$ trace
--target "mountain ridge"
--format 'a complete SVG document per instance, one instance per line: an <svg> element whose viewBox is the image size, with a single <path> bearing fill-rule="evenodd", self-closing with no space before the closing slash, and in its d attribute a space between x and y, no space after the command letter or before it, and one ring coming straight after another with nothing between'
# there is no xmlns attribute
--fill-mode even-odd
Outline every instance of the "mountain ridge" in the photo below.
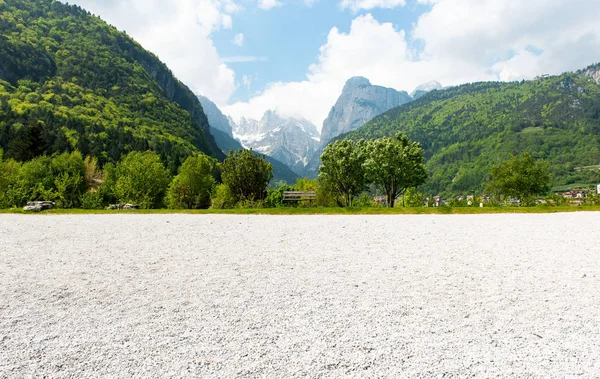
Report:
<svg viewBox="0 0 600 379"><path fill-rule="evenodd" d="M600 171L575 171L575 167L594 165L600 162L600 66L593 65L583 70L519 82L489 82L471 83L438 91L431 92L412 102L397 107L375 118L360 128L337 138L369 139L393 135L401 130L412 139L421 142L425 150L430 178L424 189L435 193L460 193L466 191L483 191L491 166L513 155L530 152L534 157L548 160L555 185L583 182L593 183L600 180Z"/></svg>

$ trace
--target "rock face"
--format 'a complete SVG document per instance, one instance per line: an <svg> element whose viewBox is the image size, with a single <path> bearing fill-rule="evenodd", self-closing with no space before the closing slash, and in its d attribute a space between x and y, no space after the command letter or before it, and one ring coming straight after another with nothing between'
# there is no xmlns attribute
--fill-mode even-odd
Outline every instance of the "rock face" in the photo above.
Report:
<svg viewBox="0 0 600 379"><path fill-rule="evenodd" d="M198 96L198 98L208 119L210 126L211 130L216 129L221 131L233 138L232 128L228 119L212 101L207 98L203 96Z"/></svg>
<svg viewBox="0 0 600 379"><path fill-rule="evenodd" d="M274 158L285 164L298 174L302 175L308 162L308 157L319 147L319 134L314 124L304 119L289 118L281 116L273 111L267 111L260 121L243 118L233 125L233 133L235 138L241 142L243 146Z"/></svg>
<svg viewBox="0 0 600 379"><path fill-rule="evenodd" d="M334 138L341 134L349 132L357 129L375 117L393 108L409 102L413 99L407 92L403 91L399 92L394 89L377 86L372 85L369 80L363 77L354 77L347 81L339 98L324 122L321 137L321 146L325 146Z"/></svg>
<svg viewBox="0 0 600 379"><path fill-rule="evenodd" d="M441 84L439 82L435 81L430 82L419 85L411 94L411 97L415 100L419 99L419 98L428 93L434 90L440 90L443 88Z"/></svg>
<svg viewBox="0 0 600 379"><path fill-rule="evenodd" d="M600 84L600 65L594 65L588 67L581 72L582 76L591 78L592 79L598 84Z"/></svg>

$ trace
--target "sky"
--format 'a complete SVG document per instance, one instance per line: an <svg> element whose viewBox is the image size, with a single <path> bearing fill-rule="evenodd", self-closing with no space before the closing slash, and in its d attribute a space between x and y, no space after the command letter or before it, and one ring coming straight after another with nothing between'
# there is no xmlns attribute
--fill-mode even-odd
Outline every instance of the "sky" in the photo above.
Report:
<svg viewBox="0 0 600 379"><path fill-rule="evenodd" d="M346 80L354 76L364 76L374 84L411 92L417 85L434 80L448 86L477 81L499 80L506 81L530 79L543 74L555 74L579 69L600 61L600 9L597 0L168 0L74 0L118 29L125 31L168 65L177 77L196 93L205 95L216 103L224 113L238 120L242 117L259 119L269 108L285 116L304 117L319 128L339 96Z"/></svg>

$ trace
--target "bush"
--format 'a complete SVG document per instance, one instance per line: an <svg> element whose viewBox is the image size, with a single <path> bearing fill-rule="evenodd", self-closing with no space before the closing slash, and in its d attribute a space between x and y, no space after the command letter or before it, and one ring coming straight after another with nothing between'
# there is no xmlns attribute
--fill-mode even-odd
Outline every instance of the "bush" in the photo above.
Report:
<svg viewBox="0 0 600 379"><path fill-rule="evenodd" d="M12 194L14 186L18 180L20 168L20 164L13 160L3 161L3 152L0 148L0 209L4 208L8 208L15 205Z"/></svg>
<svg viewBox="0 0 600 379"><path fill-rule="evenodd" d="M354 202L354 206L362 208L380 207L379 206L379 204L373 200L372 196L368 193L362 193Z"/></svg>
<svg viewBox="0 0 600 379"><path fill-rule="evenodd" d="M211 193L216 182L211 173L218 162L202 154L189 157L180 168L178 174L171 183L167 192L167 203L170 209L203 209L208 208L211 204Z"/></svg>
<svg viewBox="0 0 600 379"><path fill-rule="evenodd" d="M265 200L264 205L269 208L275 208L283 206L283 193L286 191L291 191L295 190L295 188L286 184L276 189L269 189Z"/></svg>
<svg viewBox="0 0 600 379"><path fill-rule="evenodd" d="M155 152L148 151L146 152L131 152L116 166L116 180L114 191L119 202L136 204L145 209L153 208L160 206L164 198L166 190L170 182L170 173L161 162L159 157Z"/></svg>
<svg viewBox="0 0 600 379"><path fill-rule="evenodd" d="M266 189L273 176L273 168L271 164L262 157L252 152L252 150L242 150L236 151L230 150L229 154L222 165L222 183L228 186L231 194L235 197L236 201L247 200L263 200L266 196Z"/></svg>
<svg viewBox="0 0 600 379"><path fill-rule="evenodd" d="M230 209L235 207L237 202L235 198L232 194L228 186L224 184L220 184L215 186L211 199L211 208L216 209Z"/></svg>
<svg viewBox="0 0 600 379"><path fill-rule="evenodd" d="M81 206L81 198L86 192L88 187L85 178L85 169L83 157L77 150L71 154L67 153L56 155L52 158L50 170L54 180L54 194L53 198L57 201L57 206L64 208L72 208Z"/></svg>
<svg viewBox="0 0 600 379"><path fill-rule="evenodd" d="M9 193L11 205L19 206L23 206L29 201L45 200L50 201L55 200L54 183L54 178L50 169L52 159L46 156L42 156L33 159L27 162L23 163L19 171L18 177Z"/></svg>
<svg viewBox="0 0 600 379"><path fill-rule="evenodd" d="M100 191L96 190L94 191L90 191L84 194L81 199L81 205L83 209L103 209L106 204L104 201L104 196Z"/></svg>

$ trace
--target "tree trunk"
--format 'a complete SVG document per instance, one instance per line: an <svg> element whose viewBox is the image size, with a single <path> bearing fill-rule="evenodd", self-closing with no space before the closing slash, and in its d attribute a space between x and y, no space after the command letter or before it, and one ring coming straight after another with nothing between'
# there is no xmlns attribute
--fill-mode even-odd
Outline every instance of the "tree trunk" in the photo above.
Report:
<svg viewBox="0 0 600 379"><path fill-rule="evenodd" d="M395 204L395 199L393 195L394 194L388 193L387 196L387 204L388 208L393 208Z"/></svg>

